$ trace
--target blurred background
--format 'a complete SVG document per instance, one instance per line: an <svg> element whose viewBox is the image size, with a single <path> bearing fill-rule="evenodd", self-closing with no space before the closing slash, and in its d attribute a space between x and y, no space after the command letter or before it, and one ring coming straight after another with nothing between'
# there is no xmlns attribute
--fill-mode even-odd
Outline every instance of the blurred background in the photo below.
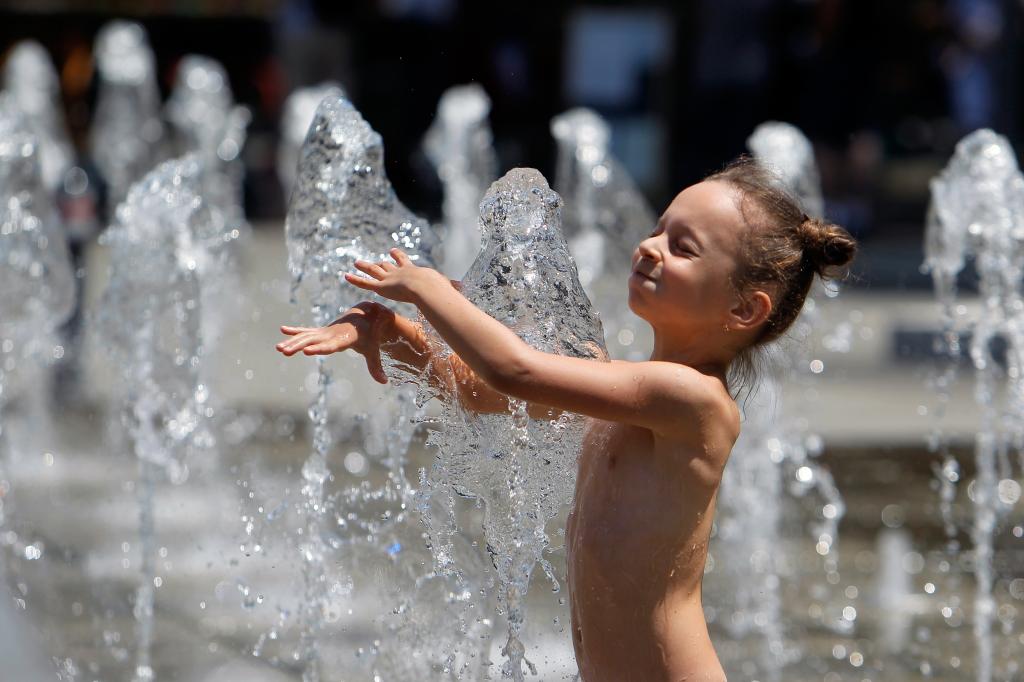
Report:
<svg viewBox="0 0 1024 682"><path fill-rule="evenodd" d="M1024 4L1016 0L698 0L671 2L470 2L466 0L286 1L262 0L1 0L0 64L18 41L36 39L52 57L79 170L58 189L57 205L69 234L81 295L50 384L28 392L54 398L53 422L38 422L19 404L7 435L21 449L9 471L15 535L4 535L15 613L0 612L0 650L35 651L38 664L3 680L30 680L42 667L70 680L134 679L136 561L135 466L111 396L110 361L78 335L105 285L110 257L97 237L113 216L103 177L88 149L98 93L93 43L100 28L114 18L140 22L153 48L161 100L166 102L185 54L205 54L223 64L235 99L252 113L242 154L244 214L254 230L242 249L235 312L240 313L210 356L219 459L196 463L188 486L160 486L156 523L161 539L153 665L158 680L298 680L308 673L287 648L300 639L294 605L303 596L293 537L265 511L294 503L310 437L305 412L318 381L308 361L273 354L279 323L307 318L290 302L283 227L289 200L277 167L285 100L295 89L335 80L384 141L386 173L404 204L430 221L441 221L444 187L422 144L444 91L475 82L487 92L499 175L516 166L535 167L554 183L558 150L551 133L551 118L573 107L589 107L611 124L611 150L658 215L678 191L748 151L748 137L762 121L785 121L801 129L813 145L827 216L858 237L862 249L838 296L822 295L806 337L810 362L782 381L799 458L785 461L778 486L760 486L763 497L723 496L749 516L777 497L780 531L765 547L758 525L733 527L713 544L705 585L711 634L732 680L854 682L901 680L1021 679L1017 609L1024 596L1019 470L1000 471L1008 511L993 532L993 636L982 658L996 667L987 679L975 653L971 487L946 483L973 480L972 452L980 426L969 368L944 385L943 320L922 263L930 181L946 166L959 139L987 126L1021 146ZM326 626L334 640L321 651L325 669L362 680L377 660L394 661L376 593L385 571L369 560L352 578L334 575L340 612ZM540 665L540 679L571 679L574 671L564 602L536 575L526 652ZM386 467L357 442L343 441L330 454L334 492L384 478ZM733 605L750 574L768 577L775 604ZM345 372L362 374L360 363L337 357L335 406L362 390ZM960 276L965 311L976 310L977 275L969 263ZM410 455L410 480L432 457L417 439ZM830 520L838 524L838 539L820 540ZM777 552L775 569L762 571L765 551ZM763 480L754 468L744 490L757 490ZM252 559L260 542L278 554ZM561 573L564 556L556 546L552 561ZM365 679L413 679L398 673Z"/></svg>
<svg viewBox="0 0 1024 682"><path fill-rule="evenodd" d="M1021 118L1021 3L995 0L822 1L746 0L648 3L578 2L483 4L453 0L303 1L74 2L5 0L0 18L0 46L31 37L45 45L58 67L70 128L82 150L94 96L91 49L98 28L114 16L134 17L148 30L164 95L169 93L178 60L187 53L207 54L225 65L237 100L254 114L245 151L247 216L253 221L282 218L287 203L275 173L278 125L284 98L295 88L335 79L386 141L388 172L400 196L415 211L432 219L439 214L441 186L419 149L442 92L453 84L478 82L493 100L491 119L501 169L528 164L551 177L556 153L548 121L573 105L593 108L612 124L613 149L659 212L678 191L745 151L745 139L762 120L783 120L800 127L814 144L829 216L864 241L855 287L926 287L928 281L917 272L928 181L942 166L961 135L987 125L1017 141Z"/></svg>

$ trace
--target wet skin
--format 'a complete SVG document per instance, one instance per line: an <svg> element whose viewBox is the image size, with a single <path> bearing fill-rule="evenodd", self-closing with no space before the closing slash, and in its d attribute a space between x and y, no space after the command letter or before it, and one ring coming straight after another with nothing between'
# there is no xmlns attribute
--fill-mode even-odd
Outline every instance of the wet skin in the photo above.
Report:
<svg viewBox="0 0 1024 682"><path fill-rule="evenodd" d="M694 680L721 681L726 679L708 636L701 601L701 587L716 496L722 470L736 435L729 425L713 419L708 422L707 447L701 452L657 435L641 427L592 419L582 447L574 503L567 523L568 583L572 608L573 643L582 678L588 682L637 680L645 682Z"/></svg>

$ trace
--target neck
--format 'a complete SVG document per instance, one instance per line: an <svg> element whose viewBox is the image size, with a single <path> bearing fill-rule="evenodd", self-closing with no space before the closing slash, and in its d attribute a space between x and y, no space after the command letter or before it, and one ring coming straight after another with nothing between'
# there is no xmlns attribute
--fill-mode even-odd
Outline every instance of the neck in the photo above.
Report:
<svg viewBox="0 0 1024 682"><path fill-rule="evenodd" d="M717 338L718 334L710 340L706 335L699 338L692 335L674 333L654 327L654 345L650 360L663 361L684 364L710 376L716 377L728 388L726 378L730 364L735 355L735 351L725 338Z"/></svg>

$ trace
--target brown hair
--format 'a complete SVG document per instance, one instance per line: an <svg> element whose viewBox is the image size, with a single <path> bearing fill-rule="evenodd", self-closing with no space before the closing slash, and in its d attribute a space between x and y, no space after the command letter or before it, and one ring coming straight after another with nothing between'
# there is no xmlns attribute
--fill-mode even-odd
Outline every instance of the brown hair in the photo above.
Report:
<svg viewBox="0 0 1024 682"><path fill-rule="evenodd" d="M739 192L740 210L749 227L741 241L740 260L732 279L737 291L742 293L763 286L772 298L772 312L756 338L735 360L733 374L744 386L751 384L756 375L758 351L787 331L801 312L815 274L824 279L837 279L856 254L857 242L843 227L806 214L797 199L785 189L779 177L751 157L742 156L720 171L710 175L704 180L728 183Z"/></svg>

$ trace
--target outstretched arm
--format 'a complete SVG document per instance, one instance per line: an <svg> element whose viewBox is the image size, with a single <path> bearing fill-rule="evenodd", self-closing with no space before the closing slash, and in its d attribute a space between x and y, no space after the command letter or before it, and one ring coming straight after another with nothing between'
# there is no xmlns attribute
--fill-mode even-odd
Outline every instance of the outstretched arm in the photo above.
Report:
<svg viewBox="0 0 1024 682"><path fill-rule="evenodd" d="M375 264L357 260L356 267L370 278L347 274L345 279L354 285L392 299L413 303L464 362L482 379L499 392L524 400L607 420L635 424L667 436L682 439L699 436L711 410L720 409L721 399L705 376L684 365L665 362L605 362L550 354L533 349L508 328L476 307L451 286L445 286L445 277L434 270L415 266L401 250L393 249L391 254L396 262Z"/></svg>
<svg viewBox="0 0 1024 682"><path fill-rule="evenodd" d="M326 327L281 326L281 332L290 337L276 344L276 349L288 357L301 351L306 355L325 355L351 349L364 356L369 374L380 383L387 383L381 360L382 353L426 376L439 397L456 396L467 410L484 413L507 412L508 397L489 386L474 373L455 353L443 358L436 357L421 326L378 303L363 301ZM536 418L551 418L556 415L546 406L537 406L529 411Z"/></svg>

